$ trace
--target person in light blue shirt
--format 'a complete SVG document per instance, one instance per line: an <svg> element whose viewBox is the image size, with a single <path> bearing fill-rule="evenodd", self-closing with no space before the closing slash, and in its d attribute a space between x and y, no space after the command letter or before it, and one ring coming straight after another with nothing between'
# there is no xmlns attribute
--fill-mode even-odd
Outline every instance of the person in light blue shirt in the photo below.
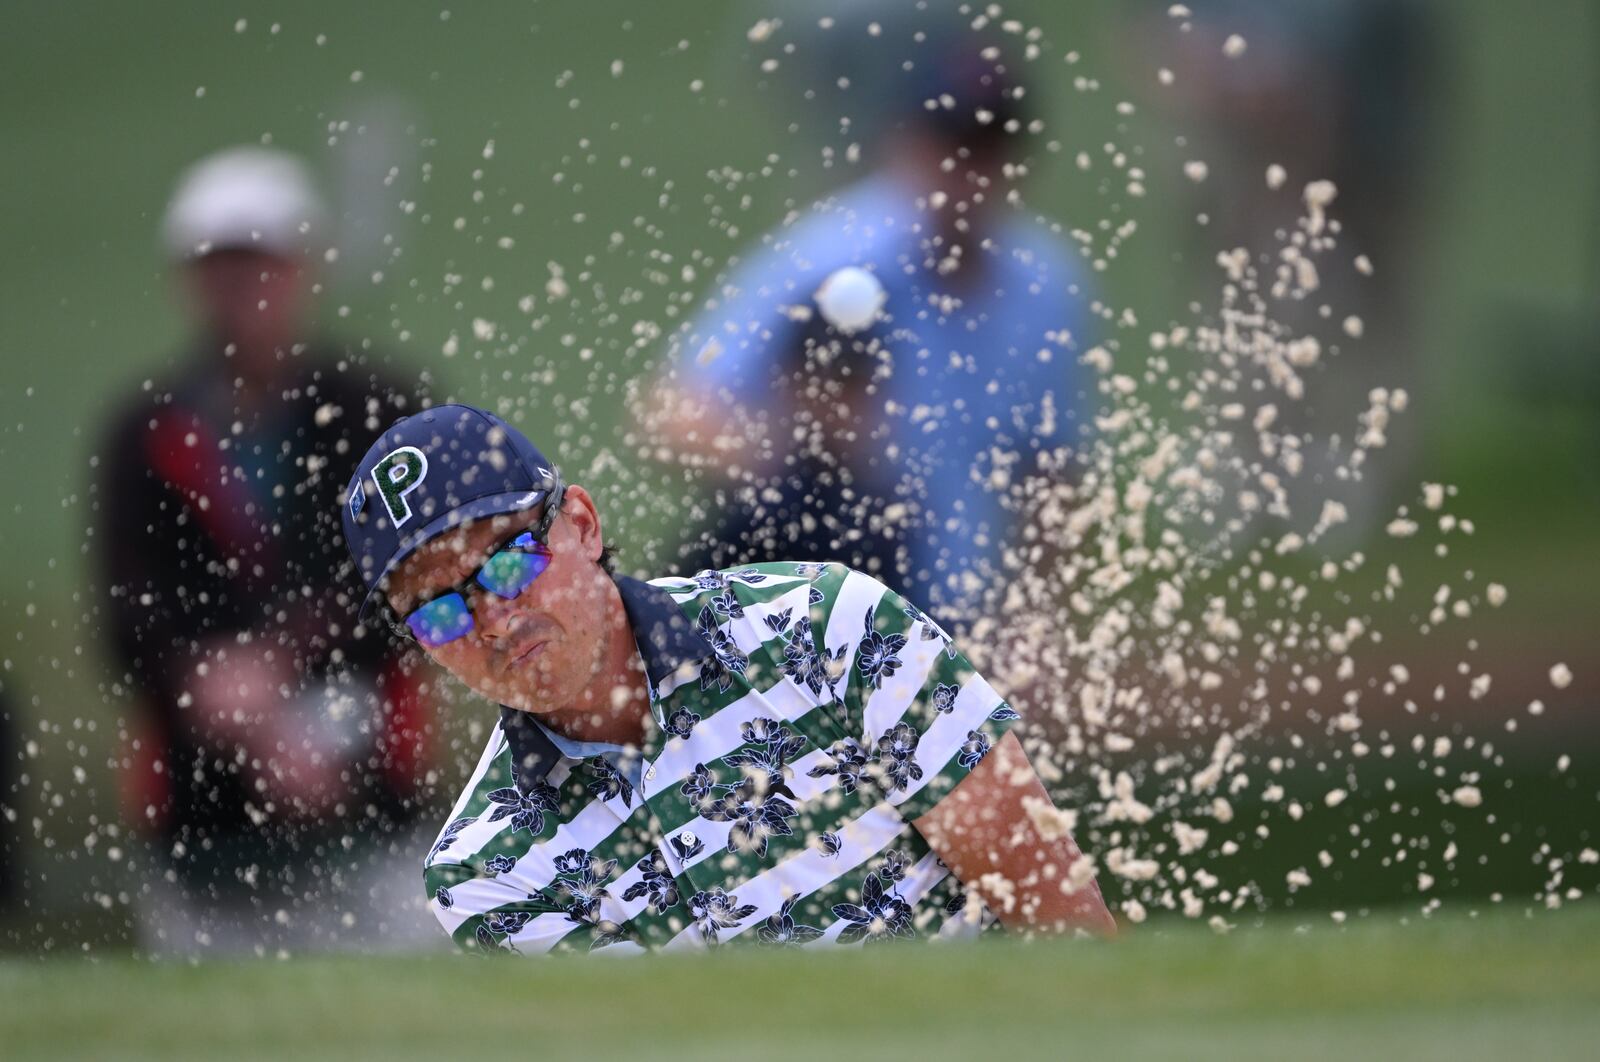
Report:
<svg viewBox="0 0 1600 1062"><path fill-rule="evenodd" d="M1041 470L1041 456L1080 443L1091 413L1085 369L1078 363L1093 325L1081 256L1049 227L1008 201L1009 165L1021 159L1031 123L1018 79L1003 59L987 59L974 39L960 39L924 56L927 72L910 86L914 115L889 136L880 170L773 234L712 293L706 310L678 339L675 388L696 400L684 434L704 449L715 431L731 432L754 444L719 451L739 474L719 509L726 515L689 559L706 567L799 554L806 559L850 561L909 592L948 604L1001 565L1004 545L1016 536L1004 502L1008 487ZM868 328L847 333L820 314L814 295L829 277L848 265L868 270L883 287L882 312Z"/></svg>

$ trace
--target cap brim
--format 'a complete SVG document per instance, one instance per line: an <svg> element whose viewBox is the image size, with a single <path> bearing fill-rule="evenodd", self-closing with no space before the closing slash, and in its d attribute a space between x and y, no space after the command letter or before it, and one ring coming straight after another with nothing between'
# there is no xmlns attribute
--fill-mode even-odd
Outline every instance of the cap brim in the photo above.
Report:
<svg viewBox="0 0 1600 1062"><path fill-rule="evenodd" d="M382 590L386 578L413 553L434 538L474 520L532 509L541 503L550 493L549 488L487 496L462 505L403 537L363 599L358 614L358 622L366 623Z"/></svg>

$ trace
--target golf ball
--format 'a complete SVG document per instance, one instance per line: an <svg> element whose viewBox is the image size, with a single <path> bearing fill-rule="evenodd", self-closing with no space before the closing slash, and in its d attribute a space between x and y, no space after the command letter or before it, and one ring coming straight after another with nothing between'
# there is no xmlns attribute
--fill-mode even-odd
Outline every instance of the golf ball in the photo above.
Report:
<svg viewBox="0 0 1600 1062"><path fill-rule="evenodd" d="M840 269L828 276L817 290L814 297L818 308L825 320L836 329L845 333L853 333L869 327L876 321L885 303L886 294L882 285L870 271L854 266L849 266Z"/></svg>

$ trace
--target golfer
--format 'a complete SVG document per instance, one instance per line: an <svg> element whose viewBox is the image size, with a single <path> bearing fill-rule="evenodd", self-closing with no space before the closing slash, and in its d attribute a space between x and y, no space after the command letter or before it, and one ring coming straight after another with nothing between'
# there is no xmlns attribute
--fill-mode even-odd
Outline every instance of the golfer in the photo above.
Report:
<svg viewBox="0 0 1600 1062"><path fill-rule="evenodd" d="M348 485L343 512L347 543L367 591L362 617L382 617L500 712L485 749L425 861L429 906L459 945L495 951L698 949L738 940L801 946L974 935L994 925L1010 930L1115 932L1096 883L1012 730L1018 717L927 615L868 576L836 563L772 563L645 582L616 573L598 504L514 428L482 409L444 404L398 421L370 448Z"/></svg>

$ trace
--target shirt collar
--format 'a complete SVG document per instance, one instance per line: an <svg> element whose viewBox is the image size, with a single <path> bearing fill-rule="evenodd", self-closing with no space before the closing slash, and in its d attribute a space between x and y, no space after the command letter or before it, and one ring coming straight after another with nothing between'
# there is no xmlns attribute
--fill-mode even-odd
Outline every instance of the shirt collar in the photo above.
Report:
<svg viewBox="0 0 1600 1062"><path fill-rule="evenodd" d="M643 581L626 576L615 576L615 582L644 663L653 707L659 687L682 669L686 671L713 653L712 647L687 618L668 592ZM534 715L506 706L501 706L501 725L511 753L514 778L518 787L526 791L543 782L562 757L564 752ZM578 743L564 742L574 747Z"/></svg>
<svg viewBox="0 0 1600 1062"><path fill-rule="evenodd" d="M561 753L532 714L501 705L501 727L511 753L511 763L515 785L520 791L527 792L543 782L561 758Z"/></svg>
<svg viewBox="0 0 1600 1062"><path fill-rule="evenodd" d="M623 605L643 659L653 703L662 684L677 675L698 673L692 667L713 654L711 645L689 620L668 592L649 583L626 576L619 576L615 579Z"/></svg>

